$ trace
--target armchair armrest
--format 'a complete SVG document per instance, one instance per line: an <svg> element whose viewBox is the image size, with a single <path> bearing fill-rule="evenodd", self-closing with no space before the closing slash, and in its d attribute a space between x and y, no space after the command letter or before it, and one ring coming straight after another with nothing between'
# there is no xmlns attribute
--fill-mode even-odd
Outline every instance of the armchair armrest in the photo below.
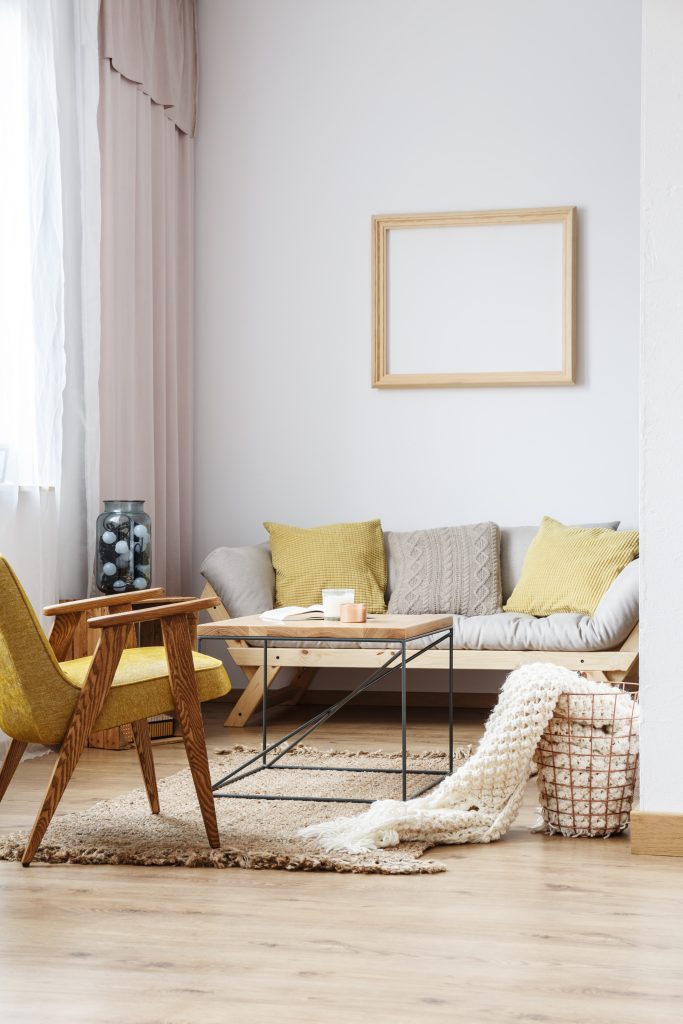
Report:
<svg viewBox="0 0 683 1024"><path fill-rule="evenodd" d="M221 600L217 597L210 597L178 602L170 605L156 606L130 611L121 612L90 618L87 624L89 628L105 628L113 626L130 625L141 622L191 615L205 609L216 606Z"/></svg>
<svg viewBox="0 0 683 1024"><path fill-rule="evenodd" d="M130 592L116 595L103 595L99 597L67 602L63 602L43 608L42 615L50 617L65 614L78 613L95 608L110 607L120 605L129 605L140 598L161 597L165 596L165 588L151 588L146 590L134 593Z"/></svg>

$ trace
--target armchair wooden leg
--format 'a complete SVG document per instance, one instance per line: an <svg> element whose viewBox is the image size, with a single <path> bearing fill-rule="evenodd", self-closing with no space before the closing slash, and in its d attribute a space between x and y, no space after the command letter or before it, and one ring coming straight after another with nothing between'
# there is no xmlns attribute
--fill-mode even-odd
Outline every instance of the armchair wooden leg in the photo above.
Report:
<svg viewBox="0 0 683 1024"><path fill-rule="evenodd" d="M1 801L21 760L22 755L26 749L28 744L13 739L5 756L0 773L0 801Z"/></svg>
<svg viewBox="0 0 683 1024"><path fill-rule="evenodd" d="M190 632L186 617L161 618L161 626L168 664L170 684L198 799L209 843L212 848L220 848L220 842L213 794L211 784L203 722L192 656Z"/></svg>
<svg viewBox="0 0 683 1024"><path fill-rule="evenodd" d="M38 814L22 858L22 865L27 867L33 859L85 746L110 687L123 650L125 648L129 626L115 626L106 630L99 641L87 676L76 705L56 762L43 804Z"/></svg>
<svg viewBox="0 0 683 1024"><path fill-rule="evenodd" d="M146 718L131 723L131 725L150 807L153 814L158 814L160 810L159 800L152 749L149 726Z"/></svg>
<svg viewBox="0 0 683 1024"><path fill-rule="evenodd" d="M225 727L244 727L255 712L261 707L263 699L263 667L244 666L243 671L247 679L247 685L224 722ZM268 667L267 683L269 690L281 670L280 666Z"/></svg>

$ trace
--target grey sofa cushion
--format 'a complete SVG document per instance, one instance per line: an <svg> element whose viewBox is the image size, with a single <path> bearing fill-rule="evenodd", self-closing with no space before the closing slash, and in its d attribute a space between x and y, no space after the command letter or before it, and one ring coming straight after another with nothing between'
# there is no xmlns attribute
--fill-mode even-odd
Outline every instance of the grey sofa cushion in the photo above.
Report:
<svg viewBox="0 0 683 1024"><path fill-rule="evenodd" d="M454 617L454 642L457 649L475 650L588 652L615 649L623 642L639 621L639 559L626 566L609 588L592 616L576 614L556 614L541 618L515 613L502 612L494 616Z"/></svg>
<svg viewBox="0 0 683 1024"><path fill-rule="evenodd" d="M275 576L268 543L256 546L222 547L213 550L203 562L200 572L211 585L232 617L258 614L275 606Z"/></svg>
<svg viewBox="0 0 683 1024"><path fill-rule="evenodd" d="M470 525L408 532L385 532L385 542L392 586L388 604L389 614L435 614L490 615L499 610L501 605L499 559L499 528L493 521Z"/></svg>
<svg viewBox="0 0 683 1024"><path fill-rule="evenodd" d="M521 576L525 557L532 540L538 531L539 525L501 528L500 533L500 551L502 603L506 603ZM619 525L619 520L614 522L583 524L572 524L592 527L596 526L616 530Z"/></svg>
<svg viewBox="0 0 683 1024"><path fill-rule="evenodd" d="M542 618L515 613L500 613L484 616L453 616L455 649L473 650L586 652L615 649L624 641L639 620L639 563L637 558L623 570L607 591L593 616L574 614L557 614ZM336 648L334 641L301 642L284 642L281 646ZM432 637L419 639L408 644L412 648L426 647ZM363 648L378 647L392 647L397 645L364 644ZM443 649L449 645L446 640L438 646ZM362 645L345 644L344 648Z"/></svg>

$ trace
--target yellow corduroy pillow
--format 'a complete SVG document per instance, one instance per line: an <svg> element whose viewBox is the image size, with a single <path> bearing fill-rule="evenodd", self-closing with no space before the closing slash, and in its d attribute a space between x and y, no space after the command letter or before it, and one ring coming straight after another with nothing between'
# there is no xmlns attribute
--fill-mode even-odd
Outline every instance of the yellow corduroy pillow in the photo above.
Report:
<svg viewBox="0 0 683 1024"><path fill-rule="evenodd" d="M310 528L303 528L268 522L263 524L269 533L276 584L276 608L294 605L307 606L321 603L321 589L326 588L354 588L356 602L364 602L371 613L384 613L387 572L383 534L380 519L365 522L346 523Z"/></svg>
<svg viewBox="0 0 683 1024"><path fill-rule="evenodd" d="M556 613L580 613L592 615L606 591L625 566L638 556L639 544L638 531L616 531L600 527L582 527L566 526L549 517L544 517L525 557L521 576L503 610L507 612L519 612L541 617Z"/></svg>

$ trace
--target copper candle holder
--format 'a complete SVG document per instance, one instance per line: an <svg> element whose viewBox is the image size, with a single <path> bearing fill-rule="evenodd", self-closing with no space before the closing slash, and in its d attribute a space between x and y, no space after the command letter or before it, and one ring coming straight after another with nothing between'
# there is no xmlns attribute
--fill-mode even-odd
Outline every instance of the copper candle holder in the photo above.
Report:
<svg viewBox="0 0 683 1024"><path fill-rule="evenodd" d="M344 623L365 623L367 620L367 609L365 603L345 603L340 606L340 621Z"/></svg>

